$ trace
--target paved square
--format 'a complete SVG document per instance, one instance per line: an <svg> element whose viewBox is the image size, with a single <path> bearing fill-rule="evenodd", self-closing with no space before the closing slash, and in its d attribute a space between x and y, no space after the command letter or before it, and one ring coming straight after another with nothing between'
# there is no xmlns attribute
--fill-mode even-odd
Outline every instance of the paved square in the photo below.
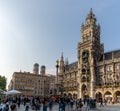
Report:
<svg viewBox="0 0 120 111"><path fill-rule="evenodd" d="M86 106L83 106L82 111L120 111L120 104L114 104L114 105L107 105L108 106L100 107L99 105L97 105L97 109L90 109L90 110L88 110L86 109ZM25 111L25 107L22 104L21 107L17 109L17 111ZM53 111L60 111L58 110L58 105L54 105L54 107L53 107ZM66 108L66 111L77 111L77 110L71 110L71 109L68 109ZM29 111L36 111L31 109L31 107L30 108ZM42 111L42 106L40 111ZM47 111L49 111L49 107ZM78 110L79 111L79 110Z"/></svg>

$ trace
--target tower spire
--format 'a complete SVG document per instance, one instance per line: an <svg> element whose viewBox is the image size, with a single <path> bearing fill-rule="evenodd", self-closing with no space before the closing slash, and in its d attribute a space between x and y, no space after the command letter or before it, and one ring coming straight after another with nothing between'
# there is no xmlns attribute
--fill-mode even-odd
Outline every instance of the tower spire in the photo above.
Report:
<svg viewBox="0 0 120 111"><path fill-rule="evenodd" d="M61 55L61 60L63 60L63 51Z"/></svg>
<svg viewBox="0 0 120 111"><path fill-rule="evenodd" d="M93 13L92 8L90 9L90 13Z"/></svg>
<svg viewBox="0 0 120 111"><path fill-rule="evenodd" d="M86 24L89 24L87 25L91 24L95 24L96 22L96 18L93 12L92 8L91 8L89 13L86 18Z"/></svg>

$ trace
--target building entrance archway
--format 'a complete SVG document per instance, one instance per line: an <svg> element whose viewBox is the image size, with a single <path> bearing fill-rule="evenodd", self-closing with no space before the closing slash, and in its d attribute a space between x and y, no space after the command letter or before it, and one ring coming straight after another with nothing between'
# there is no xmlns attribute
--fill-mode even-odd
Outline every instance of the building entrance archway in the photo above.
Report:
<svg viewBox="0 0 120 111"><path fill-rule="evenodd" d="M100 101L102 97L102 93L101 92L97 92L95 96L96 97L96 101L99 102L100 102Z"/></svg>
<svg viewBox="0 0 120 111"><path fill-rule="evenodd" d="M82 91L81 89L82 93L82 98L85 99L89 97L89 95L87 87L84 83L82 86Z"/></svg>

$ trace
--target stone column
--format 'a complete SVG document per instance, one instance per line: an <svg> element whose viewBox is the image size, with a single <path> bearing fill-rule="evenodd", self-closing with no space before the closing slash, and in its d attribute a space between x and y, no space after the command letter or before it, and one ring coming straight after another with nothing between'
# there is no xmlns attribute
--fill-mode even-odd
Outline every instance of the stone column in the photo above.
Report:
<svg viewBox="0 0 120 111"><path fill-rule="evenodd" d="M81 88L81 84L78 84L78 89L77 94L78 92L77 96L78 94L78 99L82 98Z"/></svg>
<svg viewBox="0 0 120 111"><path fill-rule="evenodd" d="M58 81L58 71L59 65L59 61L57 59L56 64L56 84L60 83Z"/></svg>
<svg viewBox="0 0 120 111"><path fill-rule="evenodd" d="M59 84L60 86L59 82L59 78L58 71L59 65L59 61L57 59L56 64L56 79L55 83L57 91L57 94L59 94L59 86L60 88Z"/></svg>
<svg viewBox="0 0 120 111"><path fill-rule="evenodd" d="M81 71L80 67L81 67L79 63L78 62L78 67L79 67L78 71L77 80L77 87L78 85L77 89L78 87L77 91L78 95L77 93L79 99L80 98L82 97L81 90L81 78L80 80L81 76Z"/></svg>

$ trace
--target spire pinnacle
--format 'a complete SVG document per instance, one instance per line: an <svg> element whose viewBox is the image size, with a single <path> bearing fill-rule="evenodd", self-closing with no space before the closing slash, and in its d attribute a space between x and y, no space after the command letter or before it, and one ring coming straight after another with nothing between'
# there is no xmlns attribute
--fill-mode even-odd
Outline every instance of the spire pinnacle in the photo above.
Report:
<svg viewBox="0 0 120 111"><path fill-rule="evenodd" d="M65 63L65 65L68 65L69 63L68 58L66 58Z"/></svg>
<svg viewBox="0 0 120 111"><path fill-rule="evenodd" d="M61 58L63 58L63 53L62 51Z"/></svg>
<svg viewBox="0 0 120 111"><path fill-rule="evenodd" d="M89 13L86 19L94 19L95 17L94 13L93 12L92 8L91 8Z"/></svg>
<svg viewBox="0 0 120 111"><path fill-rule="evenodd" d="M93 13L92 8L90 9L90 13Z"/></svg>
<svg viewBox="0 0 120 111"><path fill-rule="evenodd" d="M89 13L86 18L86 22L87 24L96 23L96 18L93 12L92 8L91 8Z"/></svg>

